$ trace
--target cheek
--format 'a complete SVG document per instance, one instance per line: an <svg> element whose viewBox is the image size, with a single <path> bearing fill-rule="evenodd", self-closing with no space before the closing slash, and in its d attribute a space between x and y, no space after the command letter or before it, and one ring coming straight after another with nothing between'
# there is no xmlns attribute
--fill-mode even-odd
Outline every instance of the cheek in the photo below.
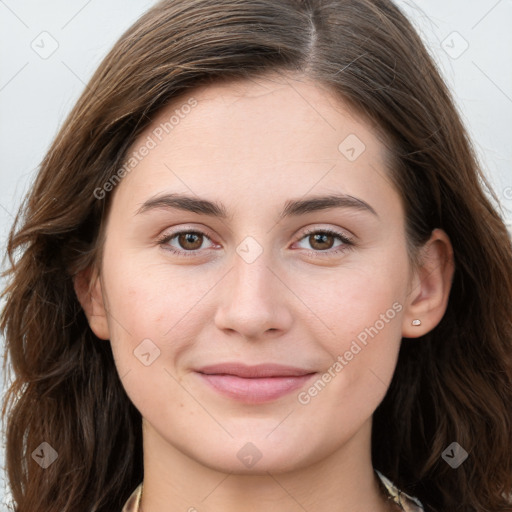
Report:
<svg viewBox="0 0 512 512"><path fill-rule="evenodd" d="M404 268L406 262L391 258L387 261L377 261L367 265L349 265L319 279L315 279L314 284L303 279L296 282L295 290L299 296L303 297L304 302L317 317L317 324L324 328L317 331L318 339L328 339L332 349L343 349L348 341L359 337L363 343L366 330L376 325L379 332L393 334L393 338L401 333L401 314L407 282L397 268Z"/></svg>
<svg viewBox="0 0 512 512"><path fill-rule="evenodd" d="M337 292L335 307L324 298L323 319L335 332L326 335L324 330L318 329L315 334L317 345L322 346L324 353L328 354L325 365L316 380L297 397L307 416L319 428L326 425L336 429L340 436L349 436L372 415L387 392L395 370L401 341L401 329L403 306L399 289L391 279L381 279L377 281L368 275L366 279L353 277L352 285L344 292Z"/></svg>
<svg viewBox="0 0 512 512"><path fill-rule="evenodd" d="M322 282L316 282L314 288L304 286L299 292L318 318L309 325L315 326L313 336L328 355L325 370L336 376L329 385L334 393L325 399L343 402L373 397L370 401L376 403L383 395L393 376L401 340L405 293L407 282L402 270L408 266L406 254L390 253L384 257L359 266L355 264L338 270Z"/></svg>
<svg viewBox="0 0 512 512"><path fill-rule="evenodd" d="M215 284L214 276L205 272L201 274L190 267L174 267L165 263L156 263L137 256L132 258L104 258L105 287L108 291L109 321L112 348L120 374L134 368L138 368L141 363L152 361L151 366L169 365L184 349L192 344L203 322L199 318L203 310L202 300Z"/></svg>

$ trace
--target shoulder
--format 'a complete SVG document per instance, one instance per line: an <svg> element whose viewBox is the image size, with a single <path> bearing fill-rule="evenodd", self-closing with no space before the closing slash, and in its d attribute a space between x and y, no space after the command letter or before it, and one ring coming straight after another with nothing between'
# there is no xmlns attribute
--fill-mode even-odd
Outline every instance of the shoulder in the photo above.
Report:
<svg viewBox="0 0 512 512"><path fill-rule="evenodd" d="M377 470L375 471L386 488L388 492L395 502L400 505L405 512L425 512L425 509L422 504L421 501L414 497L413 497L398 489L390 480Z"/></svg>
<svg viewBox="0 0 512 512"><path fill-rule="evenodd" d="M137 512L138 506L138 501L141 493L142 485L143 484L139 484L134 490L126 502L121 512Z"/></svg>

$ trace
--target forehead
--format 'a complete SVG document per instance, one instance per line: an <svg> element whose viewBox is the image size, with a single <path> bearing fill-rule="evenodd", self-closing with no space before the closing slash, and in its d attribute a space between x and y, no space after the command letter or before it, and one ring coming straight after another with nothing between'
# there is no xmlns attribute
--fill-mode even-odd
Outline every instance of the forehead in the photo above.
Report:
<svg viewBox="0 0 512 512"><path fill-rule="evenodd" d="M309 78L294 74L272 74L252 79L236 80L226 79L197 87L175 98L159 112L143 135L148 135L156 130L158 139L165 138L169 143L172 138L176 147L187 142L191 145L200 142L199 135L207 135L209 143L239 151L246 149L245 145L238 147L235 143L243 141L248 146L261 147L264 143L272 152L257 155L261 160L276 154L276 150L281 146L285 157L291 156L288 152L294 141L307 135L318 146L322 138L325 147L335 150L334 155L339 157L337 139L351 131L366 143L366 150L383 149L376 147L375 132L335 91ZM308 151L310 146L297 143L295 149L298 153L301 147Z"/></svg>
<svg viewBox="0 0 512 512"><path fill-rule="evenodd" d="M257 198L259 192L268 198L272 195L302 195L313 189L320 193L334 189L338 192L364 194L388 181L384 167L387 156L386 149L371 126L360 117L331 90L316 82L297 76L272 75L249 80L222 81L194 88L176 98L157 113L150 124L129 149L128 156L138 152L145 155L136 161L117 189L129 188L130 202L139 202L167 187L203 195L214 192L239 193L250 188L248 197ZM116 190L116 194L126 195L126 191Z"/></svg>

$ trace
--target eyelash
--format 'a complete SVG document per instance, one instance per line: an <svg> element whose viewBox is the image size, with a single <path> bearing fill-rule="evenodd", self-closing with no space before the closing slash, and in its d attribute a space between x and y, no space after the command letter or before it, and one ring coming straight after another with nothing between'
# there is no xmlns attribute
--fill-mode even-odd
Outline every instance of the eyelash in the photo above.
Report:
<svg viewBox="0 0 512 512"><path fill-rule="evenodd" d="M332 256L336 254L345 252L351 249L355 246L355 242L350 238L334 230L328 228L322 229L313 229L315 228L305 231L300 238L295 241L299 242L313 234L326 234L339 239L344 243L335 249L321 250L308 250L307 252L311 254ZM201 235L211 240L211 239L206 233L192 229L190 230L183 230L170 234L166 234L159 238L157 242L160 246L164 246L165 249L175 254L186 257L192 257L197 256L198 250L185 251L183 250L178 250L169 245L168 242L180 235L185 234L192 234Z"/></svg>

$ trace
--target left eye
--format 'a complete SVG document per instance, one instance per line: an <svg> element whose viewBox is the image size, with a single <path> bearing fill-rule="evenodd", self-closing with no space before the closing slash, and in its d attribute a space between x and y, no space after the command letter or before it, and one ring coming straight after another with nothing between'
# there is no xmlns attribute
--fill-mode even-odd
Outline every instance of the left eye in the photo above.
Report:
<svg viewBox="0 0 512 512"><path fill-rule="evenodd" d="M332 230L326 229L318 230L307 232L298 242L307 241L316 252L323 252L334 248L353 245L351 240L342 234ZM335 246L334 245L335 238L342 242Z"/></svg>

